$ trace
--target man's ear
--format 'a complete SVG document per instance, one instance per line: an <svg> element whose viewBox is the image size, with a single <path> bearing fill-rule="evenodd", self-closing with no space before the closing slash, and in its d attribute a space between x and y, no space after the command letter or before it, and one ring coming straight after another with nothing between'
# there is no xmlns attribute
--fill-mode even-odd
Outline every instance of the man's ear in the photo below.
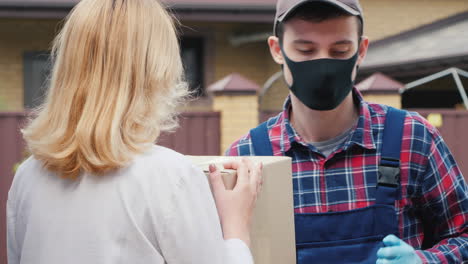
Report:
<svg viewBox="0 0 468 264"><path fill-rule="evenodd" d="M369 41L368 37L362 35L359 47L359 55L357 63L357 65L362 65L363 62L366 56L368 49L369 45Z"/></svg>
<svg viewBox="0 0 468 264"><path fill-rule="evenodd" d="M271 54L273 59L276 63L281 65L284 64L284 59L281 49L278 37L274 36L270 36L268 39L268 43L270 51Z"/></svg>

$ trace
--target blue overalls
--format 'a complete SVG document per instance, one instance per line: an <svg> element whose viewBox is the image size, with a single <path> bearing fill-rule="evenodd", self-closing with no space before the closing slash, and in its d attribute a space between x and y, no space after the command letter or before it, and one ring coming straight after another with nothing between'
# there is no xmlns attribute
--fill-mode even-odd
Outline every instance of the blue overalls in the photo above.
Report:
<svg viewBox="0 0 468 264"><path fill-rule="evenodd" d="M376 191L375 204L369 207L349 211L337 212L295 214L295 225L297 260L297 264L318 263L325 263L329 264L338 263L370 263L375 264L377 259L376 253L378 249L384 246L382 240L386 236L390 234L398 235L398 222L394 205L400 193L399 178L400 173L399 162L405 112L394 108L389 108L385 123L379 170ZM256 156L274 156L269 138L266 123L264 123L250 131L251 139Z"/></svg>

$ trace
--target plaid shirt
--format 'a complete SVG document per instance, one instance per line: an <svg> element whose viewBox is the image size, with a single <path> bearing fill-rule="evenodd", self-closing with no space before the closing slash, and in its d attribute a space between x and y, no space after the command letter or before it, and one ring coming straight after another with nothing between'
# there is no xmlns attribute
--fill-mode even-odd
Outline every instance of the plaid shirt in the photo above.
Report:
<svg viewBox="0 0 468 264"><path fill-rule="evenodd" d="M468 263L468 187L453 157L438 131L417 113L408 112L404 124L401 154L401 188L402 198L394 204L398 216L400 237L416 249L424 263ZM292 160L294 199L295 213L316 213L351 210L370 206L375 203L374 194L376 184L384 124L388 106L365 102L358 91L353 89L354 98L359 107L359 120L346 141L337 147L329 157L325 157L313 146L306 143L291 125L289 120L290 98L286 100L283 112L267 121L270 139L275 156L290 156ZM226 155L232 156L245 155L254 155L249 133L236 142L227 150ZM424 237L433 237L434 241L428 250L422 250Z"/></svg>

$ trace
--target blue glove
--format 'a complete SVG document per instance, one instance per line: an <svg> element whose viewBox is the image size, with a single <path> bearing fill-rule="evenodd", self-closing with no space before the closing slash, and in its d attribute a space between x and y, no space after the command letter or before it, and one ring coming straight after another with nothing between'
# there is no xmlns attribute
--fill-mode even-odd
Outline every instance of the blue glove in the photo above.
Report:
<svg viewBox="0 0 468 264"><path fill-rule="evenodd" d="M413 247L409 245L395 236L393 235L389 235L383 239L384 247L380 248L377 253L378 260L377 258L376 264L422 264L422 261L416 253Z"/></svg>

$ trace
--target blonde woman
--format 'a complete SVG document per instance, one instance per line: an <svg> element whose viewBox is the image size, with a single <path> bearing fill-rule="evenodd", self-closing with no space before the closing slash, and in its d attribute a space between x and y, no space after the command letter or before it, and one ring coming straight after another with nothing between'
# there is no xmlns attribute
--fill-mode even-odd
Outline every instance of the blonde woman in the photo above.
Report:
<svg viewBox="0 0 468 264"><path fill-rule="evenodd" d="M172 18L156 0L83 0L73 10L55 41L53 50L54 68L46 101L31 124L22 133L33 156L23 163L18 170L9 193L7 208L8 222L8 259L10 264L89 264L198 263L202 264L239 263L253 263L249 247L249 226L255 199L261 180L261 168L246 160L225 165L238 171L238 183L233 191L225 191L218 169L210 167L213 198L207 178L183 156L173 151L153 144L161 132L173 128L175 124L175 109L187 93L179 51L178 41Z"/></svg>

